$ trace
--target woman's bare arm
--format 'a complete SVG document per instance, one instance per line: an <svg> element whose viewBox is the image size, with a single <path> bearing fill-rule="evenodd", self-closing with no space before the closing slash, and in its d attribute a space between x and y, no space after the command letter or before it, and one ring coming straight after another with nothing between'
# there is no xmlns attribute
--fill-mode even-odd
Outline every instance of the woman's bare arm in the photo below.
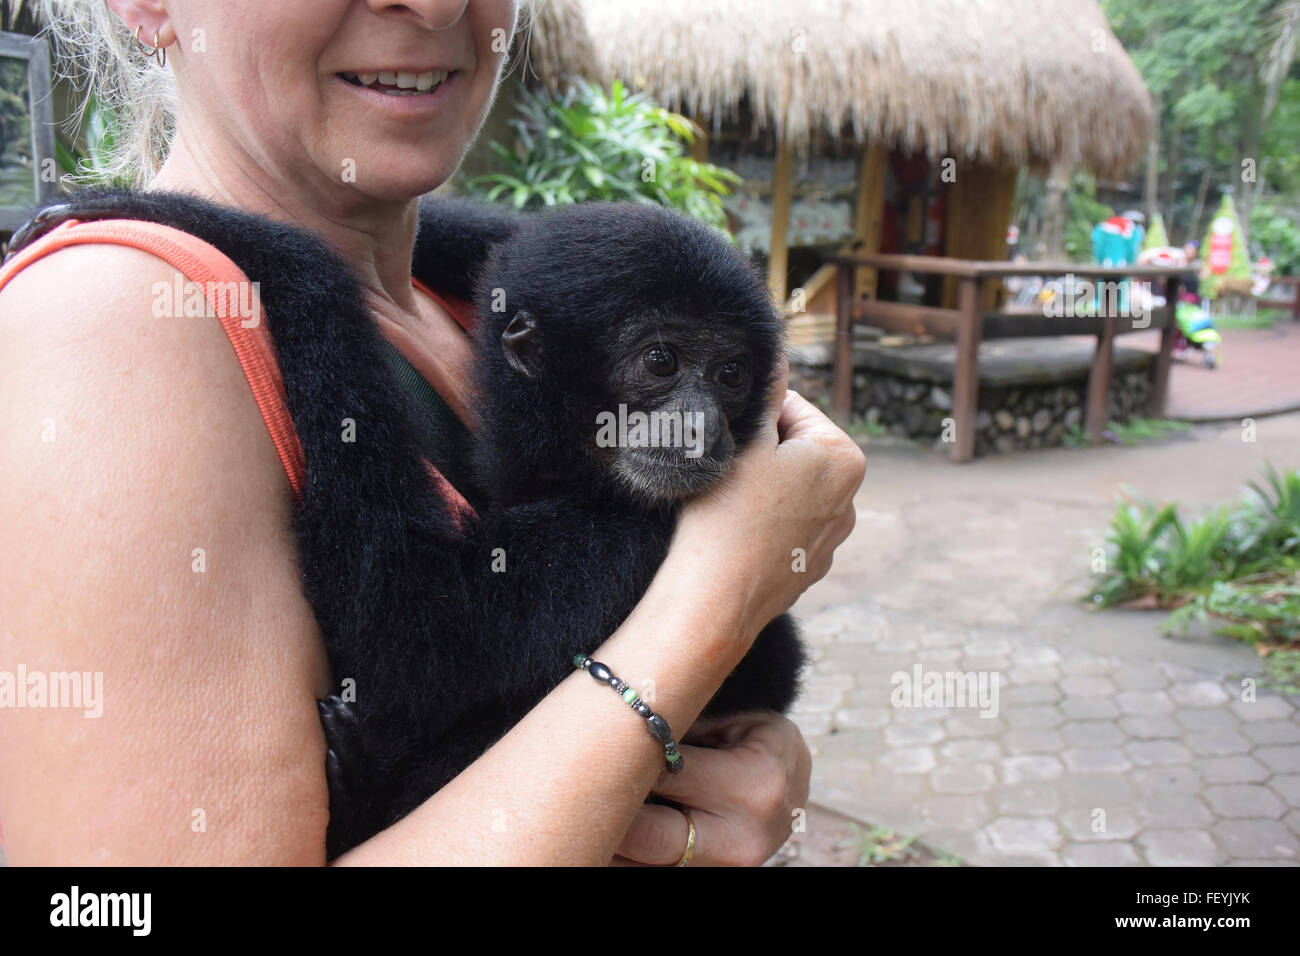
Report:
<svg viewBox="0 0 1300 956"><path fill-rule="evenodd" d="M298 581L286 480L228 340L214 318L152 317L153 285L176 277L171 267L144 252L118 247L71 247L27 267L0 294L0 461L0 671L102 673L102 717L86 717L80 709L0 709L0 814L10 863L323 863L328 800L323 772L324 746L313 699L329 688L328 668L318 632Z"/></svg>

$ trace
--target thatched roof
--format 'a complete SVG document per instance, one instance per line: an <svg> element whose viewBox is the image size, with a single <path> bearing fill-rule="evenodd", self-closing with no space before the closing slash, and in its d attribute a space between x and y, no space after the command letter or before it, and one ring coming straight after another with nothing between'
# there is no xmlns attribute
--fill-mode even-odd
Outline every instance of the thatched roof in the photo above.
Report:
<svg viewBox="0 0 1300 956"><path fill-rule="evenodd" d="M541 10L532 41L547 50L548 62L593 78L621 77L652 92L661 101L716 126L737 122L744 106L756 128L770 128L802 151L823 137L861 141L876 137L938 157L979 158L997 162L1062 163L1120 176L1139 158L1154 120L1153 105L1141 78L1093 0L655 0L532 0ZM549 82L558 78L555 68L533 66ZM594 60L576 51L583 44L595 50Z"/></svg>

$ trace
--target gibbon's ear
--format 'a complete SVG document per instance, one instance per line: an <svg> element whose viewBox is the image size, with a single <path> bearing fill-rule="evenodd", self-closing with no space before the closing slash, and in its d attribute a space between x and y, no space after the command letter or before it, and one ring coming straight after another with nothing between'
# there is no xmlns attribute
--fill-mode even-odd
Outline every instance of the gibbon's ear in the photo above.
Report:
<svg viewBox="0 0 1300 956"><path fill-rule="evenodd" d="M527 378L535 378L539 371L540 333L536 322L528 312L521 310L514 315L502 335L502 344L506 359L513 368Z"/></svg>

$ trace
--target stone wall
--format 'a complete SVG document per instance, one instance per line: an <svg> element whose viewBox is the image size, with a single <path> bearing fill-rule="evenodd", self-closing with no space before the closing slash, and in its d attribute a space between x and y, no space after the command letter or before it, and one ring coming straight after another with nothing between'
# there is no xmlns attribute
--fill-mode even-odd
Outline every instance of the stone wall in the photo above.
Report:
<svg viewBox="0 0 1300 956"><path fill-rule="evenodd" d="M1086 414L1087 367L1059 370L1059 377L1025 369L1018 375L982 375L976 423L976 454L985 454L1063 445L1067 434L1083 425ZM871 423L899 437L941 444L945 419L952 415L951 372L944 378L933 369L913 368L911 375L860 366L855 371L853 411L855 420ZM1129 352L1120 360L1118 354L1110 391L1108 420L1125 421L1148 414L1155 355ZM823 363L798 362L796 355L791 364L791 385L807 397L829 396L829 368Z"/></svg>

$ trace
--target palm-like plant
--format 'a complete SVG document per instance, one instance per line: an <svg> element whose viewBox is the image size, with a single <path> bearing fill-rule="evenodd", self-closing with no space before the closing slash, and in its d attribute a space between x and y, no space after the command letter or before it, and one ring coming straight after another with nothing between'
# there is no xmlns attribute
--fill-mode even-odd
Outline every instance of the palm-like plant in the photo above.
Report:
<svg viewBox="0 0 1300 956"><path fill-rule="evenodd" d="M1149 504L1121 504L1112 521L1108 539L1111 559L1091 590L1090 599L1101 608L1143 599L1173 611L1163 629L1184 632L1192 621L1213 622L1219 633L1260 646L1261 653L1286 652L1277 661L1292 661L1300 651L1300 470L1279 471L1269 464L1262 482L1252 482L1240 506L1217 509L1198 519L1184 522L1173 503L1158 510Z"/></svg>

